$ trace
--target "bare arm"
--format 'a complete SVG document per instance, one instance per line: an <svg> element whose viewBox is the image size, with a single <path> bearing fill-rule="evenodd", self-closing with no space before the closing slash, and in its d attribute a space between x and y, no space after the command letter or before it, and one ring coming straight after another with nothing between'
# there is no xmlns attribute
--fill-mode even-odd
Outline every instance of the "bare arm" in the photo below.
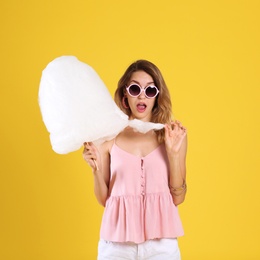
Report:
<svg viewBox="0 0 260 260"><path fill-rule="evenodd" d="M176 121L170 125L166 125L165 130L165 142L167 154L169 160L170 170L170 175L169 184L174 204L177 205L181 204L185 200L186 190L186 164L187 142L187 136L186 129L182 126L180 122Z"/></svg>
<svg viewBox="0 0 260 260"><path fill-rule="evenodd" d="M106 200L108 196L109 181L110 173L110 161L109 146L109 142L106 142L97 148L94 144L90 143L84 143L83 157L92 169L92 171L94 179L94 192L96 197L98 201L101 205L105 206Z"/></svg>

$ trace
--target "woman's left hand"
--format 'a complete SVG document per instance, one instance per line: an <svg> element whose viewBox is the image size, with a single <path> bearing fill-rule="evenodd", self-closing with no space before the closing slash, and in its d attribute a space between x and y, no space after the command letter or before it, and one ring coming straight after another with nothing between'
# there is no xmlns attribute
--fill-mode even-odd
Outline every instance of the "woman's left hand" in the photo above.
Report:
<svg viewBox="0 0 260 260"><path fill-rule="evenodd" d="M171 122L171 124L166 124L165 127L165 143L167 152L173 154L178 154L181 148L183 141L185 138L187 134L187 132L186 128L182 126L182 125L178 120Z"/></svg>

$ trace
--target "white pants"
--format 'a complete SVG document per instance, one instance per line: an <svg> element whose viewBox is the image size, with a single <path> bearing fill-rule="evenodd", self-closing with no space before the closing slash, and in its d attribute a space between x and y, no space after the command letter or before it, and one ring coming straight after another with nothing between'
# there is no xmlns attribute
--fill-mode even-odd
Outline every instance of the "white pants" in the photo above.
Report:
<svg viewBox="0 0 260 260"><path fill-rule="evenodd" d="M98 260L120 260L122 259L135 260L181 260L177 239L160 239L148 240L143 243L139 244L128 242L124 243L112 242L101 239L98 245Z"/></svg>

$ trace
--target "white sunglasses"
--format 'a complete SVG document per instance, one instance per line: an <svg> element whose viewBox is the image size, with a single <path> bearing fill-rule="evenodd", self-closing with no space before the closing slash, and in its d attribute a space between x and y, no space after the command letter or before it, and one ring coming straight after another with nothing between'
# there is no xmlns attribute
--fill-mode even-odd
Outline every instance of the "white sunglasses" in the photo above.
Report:
<svg viewBox="0 0 260 260"><path fill-rule="evenodd" d="M158 95L159 91L157 87L152 85L150 86L145 87L144 89L139 85L135 83L130 85L126 88L126 89L129 95L133 97L138 97L143 91L147 98L154 98Z"/></svg>

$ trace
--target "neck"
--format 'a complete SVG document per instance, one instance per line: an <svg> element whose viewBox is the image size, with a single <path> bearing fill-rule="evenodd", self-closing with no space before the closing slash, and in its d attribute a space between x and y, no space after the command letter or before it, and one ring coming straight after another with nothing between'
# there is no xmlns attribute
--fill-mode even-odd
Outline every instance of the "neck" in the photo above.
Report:
<svg viewBox="0 0 260 260"><path fill-rule="evenodd" d="M133 128L129 126L125 128L124 131L125 132L130 133L128 134L132 134L136 136L140 135L141 136L145 135L147 136L151 135L155 135L155 131L153 129L148 131L145 133L140 132Z"/></svg>

